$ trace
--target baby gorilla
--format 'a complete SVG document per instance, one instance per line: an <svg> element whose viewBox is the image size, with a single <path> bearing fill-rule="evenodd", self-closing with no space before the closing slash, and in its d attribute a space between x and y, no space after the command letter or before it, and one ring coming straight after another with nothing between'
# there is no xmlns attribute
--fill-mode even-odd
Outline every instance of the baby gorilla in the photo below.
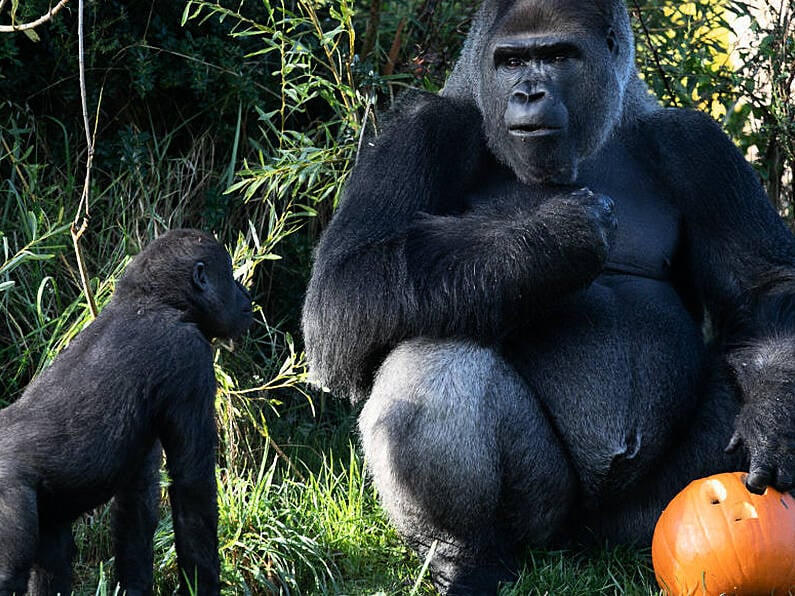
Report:
<svg viewBox="0 0 795 596"><path fill-rule="evenodd" d="M233 277L230 255L210 235L194 230L172 230L151 243L129 264L109 305L26 390L19 400L0 412L0 595L71 593L72 523L79 515L113 498L112 518L116 573L127 595L152 593L153 537L157 522L159 465L163 446L171 482L169 489L182 593L218 594L217 504L214 471L216 436L214 417L215 382L211 338L236 338L250 326L252 314L250 294Z"/></svg>

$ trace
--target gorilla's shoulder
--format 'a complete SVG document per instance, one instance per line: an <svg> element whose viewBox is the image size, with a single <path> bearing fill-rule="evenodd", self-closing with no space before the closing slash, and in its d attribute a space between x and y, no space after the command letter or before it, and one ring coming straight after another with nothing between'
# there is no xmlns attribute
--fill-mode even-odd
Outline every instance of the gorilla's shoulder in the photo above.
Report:
<svg viewBox="0 0 795 596"><path fill-rule="evenodd" d="M402 93L395 102L391 109L383 114L381 118L385 130L397 127L411 126L424 130L432 130L464 127L471 128L479 128L481 121L480 113L477 107L472 101L460 98L448 97L425 91L417 90L409 90Z"/></svg>
<svg viewBox="0 0 795 596"><path fill-rule="evenodd" d="M648 139L654 139L661 148L677 149L680 153L683 147L701 146L705 142L711 140L724 139L725 135L718 124L708 115L698 110L682 108L665 108L650 112L639 119L638 125L644 137Z"/></svg>
<svg viewBox="0 0 795 596"><path fill-rule="evenodd" d="M462 99L446 97L423 91L404 91L388 111L379 114L377 130L369 130L359 155L360 171L372 173L372 160L383 163L387 171L394 171L396 159L405 163L409 156L414 156L412 163L417 164L433 158L432 163L468 152L475 159L484 143L480 113L474 103Z"/></svg>
<svg viewBox="0 0 795 596"><path fill-rule="evenodd" d="M699 161L708 156L716 157L731 154L732 143L716 121L707 114L694 109L666 108L653 111L638 119L635 124L637 142L642 144L647 155L651 156L666 167L674 167L678 171L689 171Z"/></svg>

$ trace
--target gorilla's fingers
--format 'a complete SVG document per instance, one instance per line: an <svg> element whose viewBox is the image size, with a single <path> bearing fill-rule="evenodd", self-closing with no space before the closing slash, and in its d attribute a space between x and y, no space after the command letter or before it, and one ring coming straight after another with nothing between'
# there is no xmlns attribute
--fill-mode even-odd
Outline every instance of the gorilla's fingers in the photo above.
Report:
<svg viewBox="0 0 795 596"><path fill-rule="evenodd" d="M732 436L728 444L724 450L727 453L731 453L735 452L742 443L742 440L740 436L739 432L735 431Z"/></svg>
<svg viewBox="0 0 795 596"><path fill-rule="evenodd" d="M773 469L768 463L755 463L752 461L751 467L748 475L746 479L746 486L750 492L757 494L763 494L768 485L772 484L773 476Z"/></svg>

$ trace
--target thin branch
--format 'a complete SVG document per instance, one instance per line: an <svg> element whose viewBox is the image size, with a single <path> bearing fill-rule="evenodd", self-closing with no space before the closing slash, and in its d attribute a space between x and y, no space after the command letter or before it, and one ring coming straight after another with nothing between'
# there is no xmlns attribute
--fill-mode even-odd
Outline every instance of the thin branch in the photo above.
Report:
<svg viewBox="0 0 795 596"><path fill-rule="evenodd" d="M360 133L357 145L357 149L355 159L355 163L358 163L359 158L366 133L368 121L368 117L372 116L374 126L375 128L375 117L372 113L373 101L367 101L365 112L362 121ZM376 133L377 135L377 128Z"/></svg>
<svg viewBox="0 0 795 596"><path fill-rule="evenodd" d="M79 81L81 96L81 103L88 154L88 162L90 163L93 157L93 144L90 131L87 107L87 97L85 75L84 44L84 27L83 18L84 14L83 5L83 0L79 0L78 21L78 41L79 63ZM89 172L87 171L86 181L88 181L88 176ZM84 189L84 197L88 191Z"/></svg>
<svg viewBox="0 0 795 596"><path fill-rule="evenodd" d="M370 54L374 47L381 18L381 0L371 0L370 10L365 32L364 39L361 50L361 56L366 57Z"/></svg>
<svg viewBox="0 0 795 596"><path fill-rule="evenodd" d="M37 19L27 23L7 25L0 25L0 33L30 30L50 20L67 4L69 0L60 0L55 7L51 7L49 11ZM1 11L5 0L0 0L0 9Z"/></svg>
<svg viewBox="0 0 795 596"><path fill-rule="evenodd" d="M391 76L394 72L395 67L398 59L402 43L402 36L403 30L406 24L406 17L403 17L399 23L391 46L387 58L387 63L384 68L383 75L386 76Z"/></svg>
<svg viewBox="0 0 795 596"><path fill-rule="evenodd" d="M666 73L662 66L656 46L653 44L650 33L647 27L638 1L637 0L633 0L633 5L635 9L648 46L651 51L658 71L667 93L670 98L673 105L678 107L678 102L677 98L673 93L669 85L668 78Z"/></svg>
<svg viewBox="0 0 795 596"><path fill-rule="evenodd" d="M32 192L29 184L19 164L19 162L11 148L6 141L4 137L0 137L0 141L5 151L25 190L25 192L32 195ZM0 0L1 4L4 0Z"/></svg>
<svg viewBox="0 0 795 596"><path fill-rule="evenodd" d="M272 438L269 434L265 434L266 438L272 448L276 451L277 455L285 461L289 469L293 471L301 483L306 484L307 480L300 471L291 459Z"/></svg>
<svg viewBox="0 0 795 596"><path fill-rule="evenodd" d="M70 229L84 293L93 318L97 316L98 310L90 287L88 273L80 246L80 240L88 228L89 220L89 205L90 177L94 153L92 137L89 124L87 106L87 97L85 79L84 46L84 25L83 21L84 7L83 0L78 1L78 41L79 63L79 76L83 118L87 147L87 157L84 184L75 219Z"/></svg>

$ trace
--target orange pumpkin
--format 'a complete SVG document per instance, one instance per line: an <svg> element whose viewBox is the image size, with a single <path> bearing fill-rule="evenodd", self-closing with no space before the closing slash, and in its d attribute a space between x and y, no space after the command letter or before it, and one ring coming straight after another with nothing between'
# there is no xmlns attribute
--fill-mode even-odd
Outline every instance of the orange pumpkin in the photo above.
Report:
<svg viewBox="0 0 795 596"><path fill-rule="evenodd" d="M661 514L655 529L652 545L653 565L658 583L665 593L674 596L735 594L744 595L766 594L785 595L792 589L795 594L795 500L788 494L769 488L761 495L750 493L745 486L746 473L736 472L719 474L693 481L671 501Z"/></svg>

